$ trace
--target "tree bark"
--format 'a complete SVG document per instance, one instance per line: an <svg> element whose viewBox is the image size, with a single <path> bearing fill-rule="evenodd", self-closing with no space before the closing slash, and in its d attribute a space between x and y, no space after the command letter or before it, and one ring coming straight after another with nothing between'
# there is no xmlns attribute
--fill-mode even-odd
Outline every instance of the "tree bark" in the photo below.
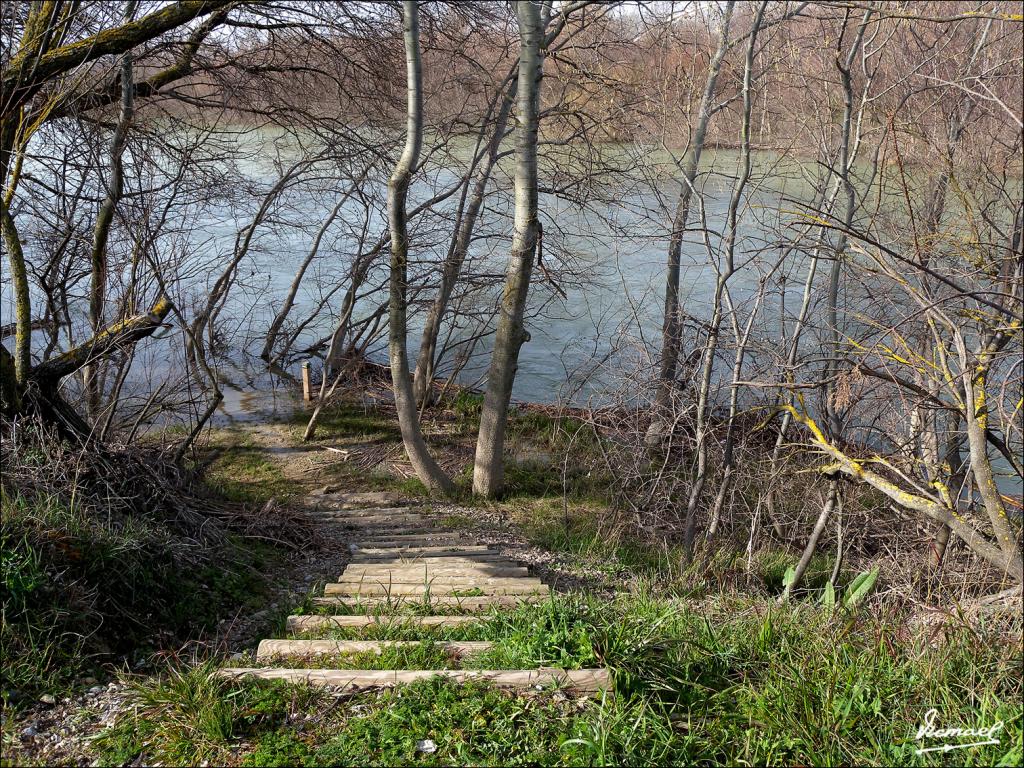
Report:
<svg viewBox="0 0 1024 768"><path fill-rule="evenodd" d="M123 155L127 142L128 132L134 112L133 57L130 51L123 54L121 64L121 96L120 111L111 142L106 196L101 204L94 227L91 255L91 276L89 306L89 317L92 333L97 333L104 324L103 316L107 290L107 248L111 225L124 188ZM87 365L83 370L87 412L92 416L97 412L100 406L102 383L100 373L94 365ZM127 0L124 11L124 19L128 23L134 15L137 4L136 0Z"/></svg>
<svg viewBox="0 0 1024 768"><path fill-rule="evenodd" d="M4 97L0 106L0 117L7 118L18 111L47 81L64 74L81 65L105 56L121 54L138 45L201 16L215 13L233 0L181 0L151 13L138 20L99 32L84 39L43 52L27 47L21 48L0 75ZM30 29L26 28L25 39L31 39Z"/></svg>
<svg viewBox="0 0 1024 768"><path fill-rule="evenodd" d="M538 237L538 203L537 148L539 121L539 95L543 72L541 46L543 32L539 3L522 0L516 3L520 34L520 46L516 157L514 184L515 194L514 229L505 285L496 332L475 455L473 490L479 496L492 497L502 491L504 474L503 455L507 414L517 367L519 349L530 338L524 327L524 313Z"/></svg>
<svg viewBox="0 0 1024 768"><path fill-rule="evenodd" d="M388 183L389 226L391 233L391 253L389 319L389 354L395 402L405 449L418 477L428 489L450 493L455 486L430 454L422 437L407 359L407 273L409 245L407 227L406 200L413 170L418 163L423 133L422 71L419 44L418 4L413 0L406 0L403 5L404 36L407 68L407 131L405 148Z"/></svg>
<svg viewBox="0 0 1024 768"><path fill-rule="evenodd" d="M13 291L16 329L13 365L15 379L19 386L24 386L27 382L31 366L31 302L27 269L19 234L6 200L0 198L0 226L5 247L7 252Z"/></svg>
<svg viewBox="0 0 1024 768"><path fill-rule="evenodd" d="M668 250L662 336L662 350L659 371L658 387L655 399L655 416L648 442L659 441L663 419L658 412L668 407L674 387L680 353L681 329L679 318L679 288L683 237L688 223L696 180L711 118L714 112L712 103L723 60L729 46L729 30L735 3L730 1L726 5L717 49L709 62L707 76L698 111L698 119L693 138L683 160L682 182L674 216Z"/></svg>

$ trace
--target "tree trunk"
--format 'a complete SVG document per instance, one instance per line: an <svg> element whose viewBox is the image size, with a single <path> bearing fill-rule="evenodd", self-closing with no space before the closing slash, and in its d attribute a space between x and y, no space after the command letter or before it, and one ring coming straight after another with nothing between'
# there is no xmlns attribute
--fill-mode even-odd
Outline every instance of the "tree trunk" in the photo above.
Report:
<svg viewBox="0 0 1024 768"><path fill-rule="evenodd" d="M92 334L97 333L104 324L104 306L106 299L108 271L107 260L107 248L111 226L117 206L121 199L124 186L123 155L127 142L128 132L134 113L133 57L130 51L122 55L121 68L121 98L120 111L111 142L109 164L109 176L105 198L100 207L94 227L91 255L91 275L89 305L89 317ZM86 408L91 418L99 411L103 382L96 365L90 364L83 368ZM126 23L131 21L137 4L136 0L130 0L125 4L124 19Z"/></svg>
<svg viewBox="0 0 1024 768"><path fill-rule="evenodd" d="M280 310L276 314L267 332L260 357L272 366L281 357L273 355L273 349L281 328L292 308L302 281L306 272L318 253L323 238L327 230L333 223L340 212L342 206L348 199L351 193L346 193L339 200L319 229L305 258L297 270Z"/></svg>
<svg viewBox="0 0 1024 768"><path fill-rule="evenodd" d="M648 434L648 443L659 442L664 420L658 412L668 407L674 387L680 353L681 327L679 320L679 287L683 236L688 222L696 179L710 121L714 111L712 103L724 56L728 49L729 29L735 2L727 2L717 49L709 62L707 77L698 112L698 120L691 143L683 159L682 182L674 216L668 251L662 337L662 351L659 372L659 378L655 401L656 411L652 427Z"/></svg>
<svg viewBox="0 0 1024 768"><path fill-rule="evenodd" d="M485 198L486 189L492 171L499 157L500 144L505 134L509 114L516 96L517 81L513 80L505 91L483 162L477 174L472 194L462 218L452 247L445 264L438 293L428 312L424 327L414 378L414 388L417 406L421 408L429 404L428 397L436 363L436 347L443 318L470 246L474 229Z"/></svg>
<svg viewBox="0 0 1024 768"><path fill-rule="evenodd" d="M389 317L389 353L395 402L404 445L417 476L429 490L440 490L447 493L453 491L455 486L431 456L422 437L407 359L407 319L406 315L408 244L406 200L413 170L418 162L422 141L423 124L422 73L419 44L418 4L413 0L406 0L403 5L404 36L406 53L408 106L406 144L388 184L389 225L391 232L391 255Z"/></svg>
<svg viewBox="0 0 1024 768"><path fill-rule="evenodd" d="M0 198L0 226L10 269L13 292L16 329L13 365L15 379L19 386L24 386L27 382L31 366L31 302L26 264L19 234L6 200Z"/></svg>
<svg viewBox="0 0 1024 768"><path fill-rule="evenodd" d="M685 518L683 548L688 561L692 558L695 539L696 513L706 480L708 460L709 412L711 382L720 334L728 281L735 272L734 256L737 237L739 208L751 171L750 136L750 120L752 107L751 88L756 40L766 4L761 2L754 19L745 56L743 75L743 111L740 128L742 148L740 162L741 170L734 184L727 213L728 224L724 246L724 266L720 268L714 296L713 313L702 361L702 369L696 417L695 438L697 449L697 465L688 500ZM732 473L731 440L721 498L723 505ZM736 358L736 369L734 374L737 379L743 362L742 349L746 342L737 340L741 346ZM715 509L714 518L720 514L720 508ZM724 50L725 43L721 42L718 50ZM717 518L713 520L713 526L717 529ZM733 387L733 399L737 388Z"/></svg>
<svg viewBox="0 0 1024 768"><path fill-rule="evenodd" d="M537 146L539 122L539 98L542 73L542 29L539 4L526 0L521 0L516 6L520 32L520 46L516 157L514 183L515 205L513 238L488 378L475 456L473 492L478 495L491 498L502 490L504 441L508 409L517 368L519 349L530 338L524 327L524 314L538 234Z"/></svg>
<svg viewBox="0 0 1024 768"><path fill-rule="evenodd" d="M782 596L783 601L788 600L791 595L799 586L812 558L816 551L819 540L833 511L837 508L841 508L842 501L837 488L837 481L833 479L829 484L827 499L823 505L800 560L795 569L795 573L792 579L786 586Z"/></svg>

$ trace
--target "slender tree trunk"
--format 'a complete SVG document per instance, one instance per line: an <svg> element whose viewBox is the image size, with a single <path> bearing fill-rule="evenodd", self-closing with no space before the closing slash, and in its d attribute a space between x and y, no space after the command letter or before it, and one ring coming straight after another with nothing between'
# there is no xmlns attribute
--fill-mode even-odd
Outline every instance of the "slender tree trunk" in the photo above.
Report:
<svg viewBox="0 0 1024 768"><path fill-rule="evenodd" d="M539 122L539 98L542 74L541 42L543 33L539 3L521 0L516 5L520 34L520 45L517 143L516 148L514 233L482 412L474 465L474 493L490 498L501 491L503 484L503 453L507 415L521 345L530 338L524 327L524 313L538 236L538 219L537 145Z"/></svg>
<svg viewBox="0 0 1024 768"><path fill-rule="evenodd" d="M731 490L735 471L735 455L736 421L739 411L738 397L742 372L751 332L764 292L760 290L742 333L736 317L736 309L726 293L730 314L732 318L733 330L737 345L733 363L732 378L730 385L729 410L723 450L723 475L712 507L705 539L709 543L716 536L721 520L726 501Z"/></svg>
<svg viewBox="0 0 1024 768"><path fill-rule="evenodd" d="M714 296L713 313L703 357L695 427L695 441L697 449L697 464L688 499L685 515L683 549L688 561L692 559L696 529L696 514L706 480L708 461L709 406L711 393L711 382L721 329L727 283L735 271L734 255L738 231L738 215L745 188L751 174L750 125L752 105L751 90L753 65L757 35L766 5L763 1L758 7L745 55L743 75L743 112L741 120L741 144L740 173L733 187L727 215L728 223L724 246L724 264L719 272ZM742 366L742 355L738 355L737 365ZM730 467L724 484L732 477Z"/></svg>
<svg viewBox="0 0 1024 768"><path fill-rule="evenodd" d="M831 515L837 507L841 507L842 501L837 488L837 481L833 479L829 483L828 491L826 500L822 507L809 539L795 570L794 578L786 584L781 600L788 600L794 590L802 583L803 577L817 549L817 545Z"/></svg>
<svg viewBox="0 0 1024 768"><path fill-rule="evenodd" d="M10 269L10 274L13 290L16 329L13 359L14 378L19 387L24 387L27 382L31 366L31 303L27 269L19 234L6 200L0 199L0 226Z"/></svg>
<svg viewBox="0 0 1024 768"><path fill-rule="evenodd" d="M104 306L106 299L108 273L107 248L111 227L117 206L121 199L124 185L123 156L134 111L133 57L130 51L122 55L121 66L121 94L120 111L111 142L107 190L95 222L91 252L91 274L89 312L90 323L93 334L97 333L104 323ZM100 406L102 383L97 364L89 364L83 370L86 407L90 416L95 416ZM124 7L124 21L129 23L134 16L137 2L129 0Z"/></svg>
<svg viewBox="0 0 1024 768"><path fill-rule="evenodd" d="M278 358L273 353L273 348L281 328L292 308L305 273L317 255L323 238L327 230L333 223L340 212L342 206L348 199L351 193L346 193L340 199L323 223L317 233L309 251L297 270L283 303L269 327L261 354L261 358L271 364L275 363Z"/></svg>
<svg viewBox="0 0 1024 768"><path fill-rule="evenodd" d="M946 425L946 444L944 461L951 468L950 483L950 501L958 507L968 482L967 471L962 455L963 436L960 432L960 414L951 413L947 415L949 420ZM941 568L950 538L951 530L948 525L940 524L936 530L929 546L929 555L927 559L927 569L934 574ZM967 498L970 499L971 495L968 491Z"/></svg>
<svg viewBox="0 0 1024 768"><path fill-rule="evenodd" d="M403 2L404 39L406 52L408 109L406 144L388 184L388 207L391 236L390 300L389 305L389 353L395 402L404 445L417 476L430 490L453 491L454 485L430 454L422 437L407 359L407 318L406 314L408 250L406 200L413 170L418 163L423 133L422 72L419 42L418 5L414 0Z"/></svg>
<svg viewBox="0 0 1024 768"><path fill-rule="evenodd" d="M501 141L505 135L509 114L516 96L517 82L514 78L505 91L483 162L476 176L474 187L443 270L441 284L426 317L414 378L414 389L417 405L421 408L429 404L428 395L435 372L437 343L443 318L470 246L474 229L485 198L487 185L494 167L498 160Z"/></svg>
<svg viewBox="0 0 1024 768"><path fill-rule="evenodd" d="M729 47L729 30L735 3L730 1L726 5L717 48L708 65L707 77L698 110L698 121L691 141L683 160L681 187L672 224L672 231L668 249L662 335L662 349L655 403L655 415L647 441L653 445L660 441L665 419L662 413L670 404L677 372L681 340L679 289L683 239L690 214L697 176L711 118L714 113L713 104L717 80L722 68L722 62Z"/></svg>
<svg viewBox="0 0 1024 768"><path fill-rule="evenodd" d="M834 440L841 432L842 423L834 400L835 380L839 367L840 338L838 323L838 304L840 280L848 239L844 233L835 247L835 257L830 271L826 300L826 322L828 337L824 407L826 429ZM839 160L839 173L845 200L843 223L845 232L852 224L856 203L856 194L851 177L852 153L851 139L854 108L851 68L862 43L872 10L865 11L845 60L836 59L844 94L844 109ZM782 599L787 599L800 584L805 570L817 547L818 541L832 511L843 503L837 481L833 480L829 483L828 494L796 570L796 575L785 591Z"/></svg>
<svg viewBox="0 0 1024 768"><path fill-rule="evenodd" d="M1010 523L1005 503L996 483L985 435L988 417L988 397L989 351L984 349L979 356L981 360L972 371L966 369L962 377L965 395L967 438L971 470L981 499L993 528L995 540L1016 573L1024 571L1019 541ZM958 342L963 345L963 340L959 337Z"/></svg>

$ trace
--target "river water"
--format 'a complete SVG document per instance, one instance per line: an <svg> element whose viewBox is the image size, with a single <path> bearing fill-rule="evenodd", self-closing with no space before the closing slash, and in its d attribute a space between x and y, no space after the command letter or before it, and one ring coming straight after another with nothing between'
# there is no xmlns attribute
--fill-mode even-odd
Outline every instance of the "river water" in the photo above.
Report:
<svg viewBox="0 0 1024 768"><path fill-rule="evenodd" d="M620 395L624 379L642 378L659 346L671 209L679 187L671 180L632 180L617 187L606 186L583 207L552 194L542 194L540 203L544 237L544 271L535 268L526 326L531 338L521 349L513 397L522 401L579 403ZM242 264L240 286L233 294L223 315L233 319L227 333L251 359L262 343L262 334L285 294L320 224L337 202L337 193L289 199L288 221L304 223L257 234L250 255ZM737 153L709 153L708 162L716 171L702 179L701 206L695 207L683 249L681 300L685 313L702 320L709 316ZM744 201L736 257L741 267L729 284L743 321L747 304L776 256L779 228L796 217L780 211L780 200L805 184L774 167L772 176L752 182ZM489 200L470 256L476 281L487 283L475 293L474 309L486 312L499 295L509 247L511 220L509 179L497 174L497 191ZM354 235L363 226L367 211L356 202L344 204L335 226L328 231L291 312L293 320L307 316L330 289L346 279L344 271L359 243ZM448 247L445 217L454 206L454 198L440 206L440 217L412 221L410 272L437 267ZM769 298L761 305L760 334L778 336L780 292L785 291L790 315L797 310L806 263L790 261L768 279ZM251 212L240 214L226 207L200 221L193 236L228 257L238 231L247 225ZM310 324L295 346L298 350L329 335L342 300L339 291L316 322ZM475 385L485 376L490 354L490 336L481 340L459 377L460 384ZM411 189L410 207L457 178L454 172L436 168ZM418 347L423 308L433 295L425 292L411 307L409 355L414 363ZM274 179L266 164L254 159L247 168L253 180L269 188ZM381 292L364 297L357 305L357 316L372 313L387 296ZM378 208L366 226L370 241L386 227L383 208ZM386 251L368 280L368 285L385 286ZM367 350L372 361L386 362L386 335ZM213 270L192 286L200 296L216 276ZM472 336L479 328L468 327L454 333L453 338ZM285 366L298 373L298 359ZM763 157L765 169L775 158Z"/></svg>

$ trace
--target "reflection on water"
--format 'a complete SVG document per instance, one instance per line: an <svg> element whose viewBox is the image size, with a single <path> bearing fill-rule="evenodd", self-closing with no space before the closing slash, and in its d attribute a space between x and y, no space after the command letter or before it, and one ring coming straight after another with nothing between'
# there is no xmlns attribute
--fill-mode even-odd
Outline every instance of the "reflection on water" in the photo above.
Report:
<svg viewBox="0 0 1024 768"><path fill-rule="evenodd" d="M223 360L219 380L223 398L212 419L214 426L226 426L237 423L291 420L305 408L298 381L286 371L276 366L268 370L264 362L258 359L252 360L246 356L240 359Z"/></svg>

